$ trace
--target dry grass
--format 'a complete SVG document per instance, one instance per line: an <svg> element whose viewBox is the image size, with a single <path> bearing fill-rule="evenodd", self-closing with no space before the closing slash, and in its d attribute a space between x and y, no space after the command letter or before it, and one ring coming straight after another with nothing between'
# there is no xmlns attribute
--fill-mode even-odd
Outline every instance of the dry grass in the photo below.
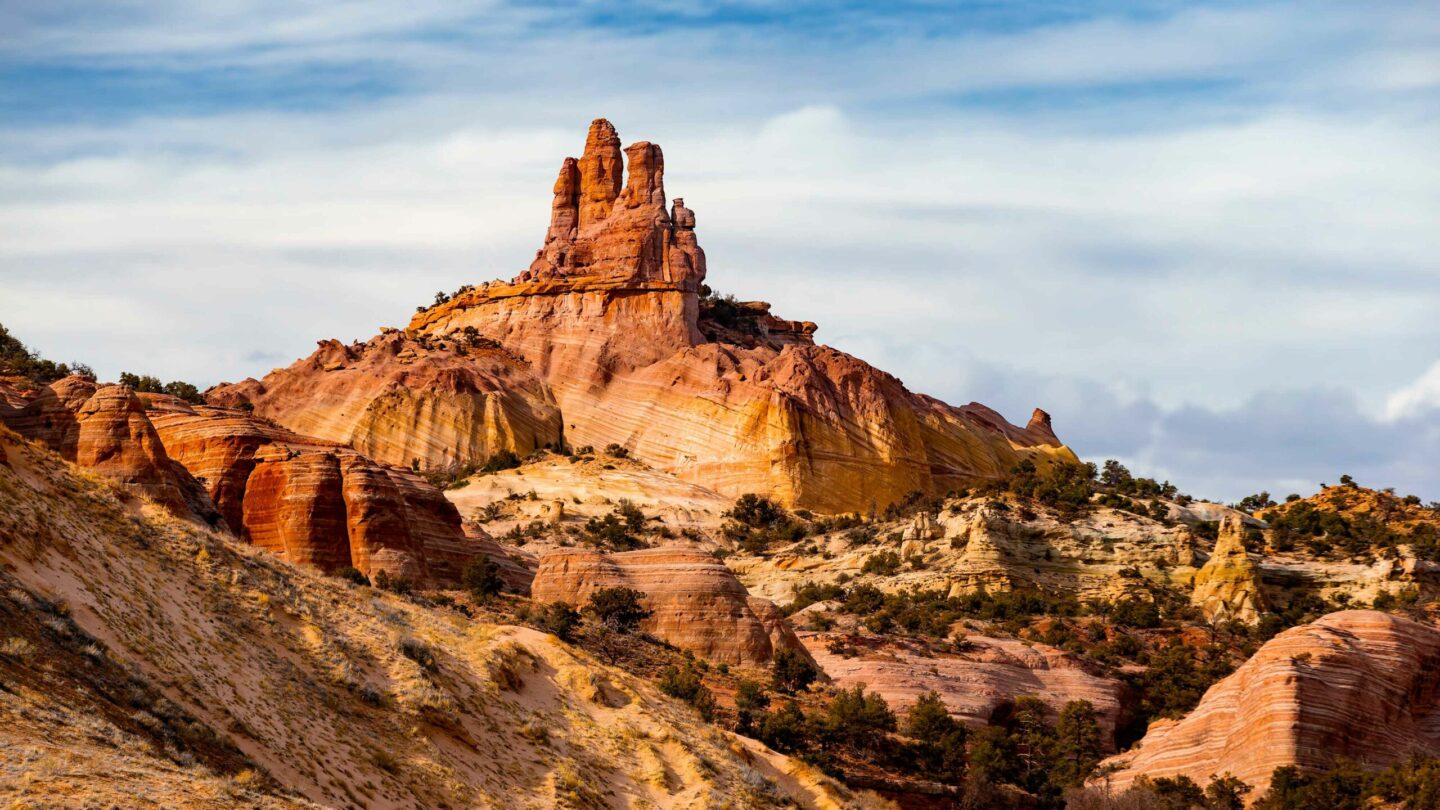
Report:
<svg viewBox="0 0 1440 810"><path fill-rule="evenodd" d="M0 780L0 807L16 801L41 804L58 789L55 774L66 773L78 797L136 795L155 806L303 806L307 800L335 806L412 807L649 807L774 806L790 801L756 793L741 757L689 710L640 681L536 631L475 622L389 594L304 572L264 553L173 518L72 469L0 429L9 464L0 464L0 568L14 572L0 587L6 609L28 617L25 632L7 631L0 647L0 684L39 677L27 645L51 644L75 664L30 691L0 692L0 744L8 772ZM844 807L832 783L786 784L777 770L775 797L793 797L806 807ZM86 715L106 690L124 707L112 717ZM102 683L75 674L92 670L110 673ZM19 721L39 710L49 718L42 724ZM74 712L52 698L67 689ZM690 764L658 768L665 757ZM625 748L623 740L646 740L642 748Z"/></svg>

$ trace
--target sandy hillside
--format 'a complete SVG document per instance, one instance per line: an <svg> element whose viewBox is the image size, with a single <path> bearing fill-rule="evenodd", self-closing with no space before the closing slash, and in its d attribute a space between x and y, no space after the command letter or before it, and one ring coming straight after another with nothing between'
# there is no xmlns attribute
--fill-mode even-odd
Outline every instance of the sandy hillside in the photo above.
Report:
<svg viewBox="0 0 1440 810"><path fill-rule="evenodd" d="M5 625L0 637L0 801L68 807L107 801L137 806L250 806L467 807L767 807L796 802L805 807L863 806L863 802L806 767L703 723L693 710L547 636L529 629L480 624L453 612L313 575L163 515L0 428L0 564Z"/></svg>

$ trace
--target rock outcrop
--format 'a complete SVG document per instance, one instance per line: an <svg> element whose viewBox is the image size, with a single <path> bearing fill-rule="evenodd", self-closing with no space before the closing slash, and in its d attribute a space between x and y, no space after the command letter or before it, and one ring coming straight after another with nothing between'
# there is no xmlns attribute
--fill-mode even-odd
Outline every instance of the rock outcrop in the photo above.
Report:
<svg viewBox="0 0 1440 810"><path fill-rule="evenodd" d="M852 530L836 531L760 555L737 554L725 560L752 592L783 604L793 598L795 586L804 581L827 583L855 579L891 592L911 589L938 590L953 596L976 592L1035 591L1087 600L1151 599L1158 589L1187 586L1196 570L1194 539L1189 529L1120 510L1100 507L1081 515L1066 515L1040 504L1008 503L986 495L948 500L940 510L873 524L858 543ZM919 562L889 574L866 574L864 562L881 551Z"/></svg>
<svg viewBox="0 0 1440 810"><path fill-rule="evenodd" d="M1204 785L1213 774L1231 773L1254 787L1253 796L1263 794L1276 767L1297 766L1305 771L1320 770L1346 759L1370 768L1382 767L1411 755L1440 756L1440 630L1397 616L1371 611L1343 611L1279 634L1234 673L1210 688L1196 708L1181 721L1155 721L1135 750L1120 755L1101 765L1120 768L1107 779L1114 788L1122 790L1142 774L1152 778L1185 775Z"/></svg>
<svg viewBox="0 0 1440 810"><path fill-rule="evenodd" d="M546 386L532 374L527 363L471 331L439 339L414 339L392 330L363 343L346 345L334 340L321 341L313 355L259 379L221 385L206 393L211 404L237 406L248 402L256 414L271 418L298 433L347 444L374 460L407 467L416 462L442 469L473 461L482 462L498 451L508 450L523 456L540 447L561 445L563 432L560 414Z"/></svg>
<svg viewBox="0 0 1440 810"><path fill-rule="evenodd" d="M1249 624L1255 623L1266 609L1259 568L1249 557L1244 545L1244 526L1236 517L1226 516L1220 523L1218 537L1210 559L1195 573L1191 600L1212 624L1231 621Z"/></svg>
<svg viewBox="0 0 1440 810"><path fill-rule="evenodd" d="M603 588L628 587L644 593L642 604L653 614L641 624L644 630L673 645L724 664L764 667L777 649L805 650L773 605L753 597L720 560L700 549L682 546L667 546L636 551L608 554L580 549L558 549L542 557L532 585L532 597L539 602L561 601L582 607L593 593Z"/></svg>
<svg viewBox="0 0 1440 810"><path fill-rule="evenodd" d="M170 458L148 417L144 403L128 385L100 385L86 378L73 376L25 392L7 385L6 406L0 409L0 420L27 438L40 442L64 458L155 502L177 516L219 527L220 514L202 486L183 466Z"/></svg>
<svg viewBox="0 0 1440 810"><path fill-rule="evenodd" d="M1106 749L1114 751L1114 732L1122 714L1121 682L1088 673L1075 656L1045 644L1029 644L1018 640L968 636L963 653L938 656L900 640L855 637L847 634L801 631L799 636L823 671L842 689L860 684L881 695L895 712L905 712L924 692L937 692L952 715L974 728L1002 720L1017 698L1028 696L1041 700L1057 715L1069 701L1086 699L1095 707ZM832 640L867 642L847 657L830 651Z"/></svg>
<svg viewBox="0 0 1440 810"><path fill-rule="evenodd" d="M169 454L206 482L215 502L234 531L242 538L298 563L313 565L327 572L350 565L371 576L379 571L420 582L458 578L457 561L452 559L444 571L431 571L426 558L426 547L444 547L452 558L454 548L467 546L458 512L438 491L408 469L381 464L339 443L302 436L239 411L208 406L192 406L172 398L156 398L150 417Z"/></svg>
<svg viewBox="0 0 1440 810"><path fill-rule="evenodd" d="M565 161L556 183L546 241L529 269L509 282L493 282L463 290L452 299L415 315L408 329L415 335L448 340L471 329L525 358L537 376L547 383L564 417L566 440L571 446L620 444L653 466L731 497L750 491L771 493L790 505L828 512L861 511L895 502L911 491L941 492L1007 473L1020 459L1075 461L1042 417L1021 428L977 403L957 408L910 391L897 379L843 352L813 343L814 324L776 319L764 304L708 298L701 318L706 262L695 238L695 214L678 199L666 209L661 149L643 141L623 150L629 162L626 182L618 137L610 123L598 119L591 128L582 157ZM292 417L268 404L265 412L288 425Z"/></svg>

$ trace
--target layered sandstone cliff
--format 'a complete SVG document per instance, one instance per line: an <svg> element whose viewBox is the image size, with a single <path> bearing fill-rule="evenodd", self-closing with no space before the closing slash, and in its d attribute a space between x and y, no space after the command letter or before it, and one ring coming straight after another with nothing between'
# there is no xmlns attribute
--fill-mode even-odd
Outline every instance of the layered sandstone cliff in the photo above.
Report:
<svg viewBox="0 0 1440 810"><path fill-rule="evenodd" d="M641 604L653 614L641 624L644 630L677 647L691 651L715 661L735 665L766 666L777 649L805 650L771 602L752 597L723 563L702 549L680 546L667 546L636 551L610 554L578 549L558 549L542 556L532 587L532 597L539 602L561 601L582 607L598 589L617 587L632 588L644 594Z"/></svg>
<svg viewBox="0 0 1440 810"><path fill-rule="evenodd" d="M171 459L147 416L145 405L130 387L122 385L100 385L87 378L72 375L45 386L23 390L4 382L0 387L6 389L0 407L0 421L31 440L39 441L62 457L159 504L177 516L219 526L220 514L201 484L182 465Z"/></svg>
<svg viewBox="0 0 1440 810"><path fill-rule="evenodd" d="M1252 624L1258 621L1266 606L1259 568L1250 558L1244 546L1244 527L1237 517L1227 516L1221 521L1217 540L1210 559L1195 573L1191 595L1192 604L1200 608L1206 619L1213 624L1230 621Z"/></svg>
<svg viewBox="0 0 1440 810"><path fill-rule="evenodd" d="M416 462L442 469L473 461L483 461L503 449L524 455L542 446L557 446L563 441L560 414L547 387L531 373L528 364L487 339L462 332L443 339L413 338L391 330L366 342L346 345L334 340L321 341L313 355L259 379L220 385L206 394L212 404L236 406L248 402L256 414L273 419L300 434L346 443L372 459L406 467Z"/></svg>
<svg viewBox="0 0 1440 810"><path fill-rule="evenodd" d="M168 452L204 481L232 529L242 538L295 562L313 565L327 572L350 565L371 576L378 571L419 581L453 581L459 574L455 560L443 569L431 570L426 553L428 547L450 548L467 545L458 513L440 492L407 469L380 464L342 444L297 434L235 410L190 405L171 398L157 398L149 415Z"/></svg>
<svg viewBox="0 0 1440 810"><path fill-rule="evenodd" d="M563 416L566 440L571 446L621 444L653 466L732 497L747 491L770 492L791 505L823 511L860 511L894 502L913 490L942 492L970 481L1003 475L1022 458L1074 460L1074 455L1057 440L1043 411L1022 428L977 403L957 408L910 391L897 379L837 350L813 343L814 325L773 317L767 305L712 301L700 312L707 261L695 238L695 214L678 199L667 205L660 147L642 141L623 150L612 125L599 119L592 126L581 158L565 160L555 184L550 227L531 267L513 280L463 289L453 299L415 315L408 332L419 337L452 341L469 332L493 340L525 360L550 391ZM311 399L242 392L264 413L287 425L365 446L364 428L349 410L343 430L324 427L344 420L314 413ZM405 447L425 464L440 465L456 458L444 440ZM265 391L308 388L294 367L262 380Z"/></svg>
<svg viewBox="0 0 1440 810"><path fill-rule="evenodd" d="M1237 671L1209 689L1197 707L1181 721L1156 721L1135 749L1105 763L1120 769L1107 778L1112 786L1121 790L1142 774L1151 778L1184 775L1204 784L1212 775L1230 773L1255 787L1254 795L1262 795L1276 766L1297 766L1304 770L1320 770L1347 759L1366 767L1381 767L1413 754L1440 756L1440 630L1397 616L1371 611L1343 611L1286 631L1267 643Z"/></svg>

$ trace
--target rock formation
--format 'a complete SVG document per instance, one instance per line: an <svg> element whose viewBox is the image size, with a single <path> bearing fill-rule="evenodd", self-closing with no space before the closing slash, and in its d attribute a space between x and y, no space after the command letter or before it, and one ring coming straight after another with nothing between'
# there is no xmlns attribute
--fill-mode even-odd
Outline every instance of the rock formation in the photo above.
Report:
<svg viewBox="0 0 1440 810"><path fill-rule="evenodd" d="M715 661L734 665L765 666L777 649L805 650L773 605L752 597L723 563L702 549L679 546L663 547L611 554L576 549L558 549L543 556L532 585L532 597L539 602L561 601L582 607L596 590L612 587L630 587L644 594L643 604L653 614L641 624L644 630L667 642Z"/></svg>
<svg viewBox="0 0 1440 810"><path fill-rule="evenodd" d="M833 781L814 768L716 728L642 678L608 667L536 630L491 624L282 564L268 555L244 553L232 538L184 523L131 512L108 495L110 487L79 477L53 454L0 426L0 630L0 799L4 807L385 808L502 807L523 810L569 807L881 809L892 805Z"/></svg>
<svg viewBox="0 0 1440 810"><path fill-rule="evenodd" d="M523 456L540 447L562 443L561 417L546 387L530 371L528 365L492 342L464 332L440 340L414 339L392 330L368 341L347 346L335 340L322 341L311 356L257 380L221 385L207 393L211 403L221 405L251 404L256 414L272 418L298 433L348 444L372 459L408 467L414 462L442 469L473 461L483 462L496 451L509 450Z"/></svg>
<svg viewBox="0 0 1440 810"><path fill-rule="evenodd" d="M62 457L146 497L180 517L218 525L220 515L203 488L182 465L171 459L147 416L144 405L131 388L123 385L101 386L86 378L71 376L26 392L5 384L7 406L0 408L0 420L27 438L41 442Z"/></svg>
<svg viewBox="0 0 1440 810"><path fill-rule="evenodd" d="M695 213L677 198L667 209L661 149L644 141L622 150L613 126L599 119L592 125L581 158L565 160L556 181L546 239L530 268L511 281L465 288L452 299L415 315L407 331L421 340L457 341L469 332L491 340L528 362L561 410L570 446L621 444L651 465L732 497L748 491L769 492L794 506L833 512L880 508L915 490L940 492L1004 474L1022 459L1075 461L1056 437L1042 411L1023 429L977 403L958 408L911 392L897 379L841 352L813 343L814 324L776 319L765 304L708 298L701 318L706 259L695 238ZM292 428L346 441L381 458L441 466L458 457L453 447L481 429L473 420L451 420L456 427L398 449L365 433L399 434L357 418L376 394L310 393L325 366L338 363L336 374L355 361L333 346L328 353L271 375L259 383L219 389L216 402L239 395L253 402L258 411ZM398 417L378 424L416 426L422 435L430 431L426 408L397 404ZM406 380L405 403L427 397L424 379ZM535 427L532 442L551 435ZM548 426L546 419L510 420Z"/></svg>
<svg viewBox="0 0 1440 810"><path fill-rule="evenodd" d="M1120 769L1108 778L1112 787L1122 790L1142 774L1152 778L1185 775L1204 785L1212 775L1230 773L1255 787L1252 795L1262 795L1276 766L1297 766L1306 771L1320 770L1347 759L1366 767L1382 767L1412 754L1440 757L1440 630L1401 617L1372 611L1342 611L1277 635L1234 673L1210 688L1194 711L1179 721L1155 721L1136 748L1104 763Z"/></svg>
<svg viewBox="0 0 1440 810"><path fill-rule="evenodd" d="M1169 525L1130 512L1101 507L1082 515L1063 515L1040 504L1005 504L988 495L951 499L937 512L873 524L872 540L856 543L848 529L804 540L761 556L738 554L726 559L751 591L783 604L792 598L795 586L802 581L835 582L843 575L891 591L911 589L939 590L955 596L975 592L1034 591L1092 599L1151 598L1157 588L1187 586L1196 570L1191 530L1182 525ZM915 559L923 563L886 575L868 575L862 570L867 559L880 552L894 552L904 560Z"/></svg>
<svg viewBox="0 0 1440 810"><path fill-rule="evenodd" d="M1221 521L1217 540L1210 559L1195 573L1191 600L1212 624L1230 621L1252 624L1258 621L1266 606L1259 570L1247 553L1244 544L1244 526L1237 517L1227 516Z"/></svg>
<svg viewBox="0 0 1440 810"><path fill-rule="evenodd" d="M438 491L407 469L380 464L344 445L293 433L237 411L206 406L192 406L171 398L157 398L150 416L169 454L207 482L215 502L235 533L294 562L314 565L327 572L350 565L370 575L380 571L418 581L459 578L454 559L444 571L431 571L426 558L426 547L452 549L467 545L456 510Z"/></svg>
<svg viewBox="0 0 1440 810"><path fill-rule="evenodd" d="M865 684L867 689L881 695L895 712L904 712L925 692L936 691L954 717L975 728L997 721L1019 696L1039 698L1057 715L1070 700L1088 700L1095 708L1106 748L1114 751L1114 733L1122 711L1120 681L1089 674L1074 656L1047 645L970 635L966 638L967 650L961 654L938 656L913 647L902 639L885 640L867 637L859 653L848 657L830 652L829 643L836 638L853 640L857 637L834 633L802 631L799 636L818 664L840 689Z"/></svg>

